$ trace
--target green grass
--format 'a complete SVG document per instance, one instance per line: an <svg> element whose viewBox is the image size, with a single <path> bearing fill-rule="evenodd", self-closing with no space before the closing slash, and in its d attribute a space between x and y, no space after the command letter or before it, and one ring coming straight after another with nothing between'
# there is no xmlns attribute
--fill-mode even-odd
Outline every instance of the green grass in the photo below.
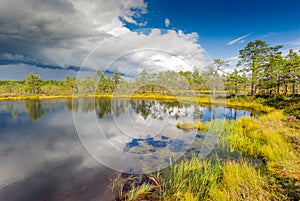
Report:
<svg viewBox="0 0 300 201"><path fill-rule="evenodd" d="M216 136L220 137L220 142L225 150L228 146L230 152L237 152L249 160L231 161L222 161L215 158L200 160L195 156L190 159L184 159L176 163L171 164L167 169L158 172L152 175L159 184L161 191L153 190L153 185L147 183L139 185L132 185L129 191L124 192L123 189L126 181L120 182L120 177L113 182L113 188L122 200L183 200L187 201L200 200L287 200L289 199L300 200L300 122L296 119L288 121L288 115L294 115L299 118L300 105L299 100L292 100L288 98L266 99L249 97L229 98L231 99L219 98L213 99L208 96L188 97L178 97L170 95L151 94L128 96L116 96L104 94L97 95L65 96L32 96L0 97L0 100L42 99L61 98L76 98L83 97L100 98L104 97L109 98L123 98L168 101L177 101L189 103L224 105L228 107L247 109L260 113L259 118L248 117L244 117L234 122L230 121L220 124L220 122L214 121L210 122L209 126L199 121L191 122L179 122L176 126L181 129L185 130L196 129L200 130L217 129ZM263 165L260 167L248 162L252 160L261 160Z"/></svg>
<svg viewBox="0 0 300 201"><path fill-rule="evenodd" d="M265 115L262 115L257 119L245 117L237 121L233 127L231 134L226 137L226 139L229 144L232 151L237 151L253 159L261 159L265 164L265 173L270 180L274 180L272 185L279 185L277 193L287 197L291 197L291 199L300 199L300 153L298 148L299 146L300 133L299 129L290 126L288 122L286 122L287 116L284 116L282 111L275 111Z"/></svg>
<svg viewBox="0 0 300 201"><path fill-rule="evenodd" d="M244 117L237 121L233 129L231 134L227 138L232 150L236 150L242 153L252 157L261 159L267 161L269 165L276 164L282 162L295 161L297 157L296 153L288 142L283 138L282 132L288 132L288 128L285 128L281 119L285 118L284 117L281 111L276 111L269 114L260 116L258 119L248 117Z"/></svg>
<svg viewBox="0 0 300 201"><path fill-rule="evenodd" d="M197 121L193 122L178 122L176 125L177 128L181 129L186 131L194 129L201 130L208 130L208 125L207 125L200 121Z"/></svg>
<svg viewBox="0 0 300 201"><path fill-rule="evenodd" d="M299 122L296 120L288 121L282 110L274 110L268 113L260 115L258 118L248 117L244 117L236 121L227 121L221 124L216 122L216 128L222 126L223 130L217 133L221 140L219 146L225 149L229 146L229 151L234 153L239 152L243 159L237 160L228 158L220 159L216 156L201 160L194 155L190 158L186 158L172 164L167 168L152 174L162 190L160 192L138 193L146 191L133 188L132 195L140 195L139 200L147 200L146 197L153 195L152 200L169 200L174 201L191 200L265 200L300 200L300 148L299 150L300 135ZM176 125L187 129L194 128L199 129L199 122L180 124ZM258 164L251 162L256 160L262 161ZM206 126L201 122L200 127Z"/></svg>
<svg viewBox="0 0 300 201"><path fill-rule="evenodd" d="M131 190L127 193L120 191L118 193L121 200L157 200L166 201L164 200L177 201L220 200L220 201L227 200L275 200L277 197L273 187L268 185L267 177L262 175L258 169L252 166L245 161L235 162L230 161L220 162L217 157L209 159L200 160L195 154L191 158L182 160L176 163L172 164L166 169L157 172L152 175L161 187L161 191L152 192L153 186L146 184L138 187L132 186Z"/></svg>
<svg viewBox="0 0 300 201"><path fill-rule="evenodd" d="M197 200L206 199L209 197L210 189L217 185L218 180L221 175L221 169L220 164L216 164L212 161L206 160L199 160L195 155L190 159L183 160L178 163L171 164L169 168L158 173L157 174L156 178L159 184L163 187L163 191L161 193L161 200L186 200L188 196L192 201L193 199Z"/></svg>
<svg viewBox="0 0 300 201"><path fill-rule="evenodd" d="M262 113L269 113L275 110L274 107L266 105L263 104L260 99L258 99L251 97L237 97L239 98L234 98L226 99L226 106L229 107L242 108L249 109L255 112Z"/></svg>
<svg viewBox="0 0 300 201"><path fill-rule="evenodd" d="M229 161L222 165L222 178L219 183L210 190L210 195L208 200L222 201L243 200L270 200L276 198L275 194L267 188L268 186L267 179L263 176L261 174L258 170L250 165L246 161L241 161L238 163Z"/></svg>

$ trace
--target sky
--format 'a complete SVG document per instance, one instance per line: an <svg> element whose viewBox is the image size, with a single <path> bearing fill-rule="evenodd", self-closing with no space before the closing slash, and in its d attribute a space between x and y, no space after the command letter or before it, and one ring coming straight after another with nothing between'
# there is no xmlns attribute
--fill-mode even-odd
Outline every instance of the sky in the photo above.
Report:
<svg viewBox="0 0 300 201"><path fill-rule="evenodd" d="M0 0L0 80L21 80L28 72L35 72L41 75L43 79L52 79L63 80L67 73L72 76L83 76L96 70L118 72L126 76L136 76L144 69L150 72L154 72L166 70L192 70L196 68L204 68L214 59L228 60L231 64L230 68L234 68L240 50L249 42L258 39L264 40L271 45L283 45L282 51L287 52L289 48L300 49L300 1L296 0L209 0L187 0L183 1L171 0L156 1L152 0L89 0L85 1L77 0Z"/></svg>

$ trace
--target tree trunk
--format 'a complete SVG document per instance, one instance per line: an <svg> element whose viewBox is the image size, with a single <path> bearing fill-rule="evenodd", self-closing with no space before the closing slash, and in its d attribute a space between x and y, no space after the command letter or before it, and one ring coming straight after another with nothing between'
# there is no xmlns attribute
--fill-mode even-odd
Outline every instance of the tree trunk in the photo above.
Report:
<svg viewBox="0 0 300 201"><path fill-rule="evenodd" d="M288 86L289 85L285 84L285 95L287 95L288 91Z"/></svg>
<svg viewBox="0 0 300 201"><path fill-rule="evenodd" d="M238 89L237 88L237 83L235 83L235 98L237 98Z"/></svg>
<svg viewBox="0 0 300 201"><path fill-rule="evenodd" d="M295 83L293 83L292 88L292 99L296 98L295 97Z"/></svg>
<svg viewBox="0 0 300 201"><path fill-rule="evenodd" d="M254 96L255 94L255 85L253 81L251 83L251 95Z"/></svg>
<svg viewBox="0 0 300 201"><path fill-rule="evenodd" d="M279 95L280 91L280 83L278 83L277 86L277 95Z"/></svg>
<svg viewBox="0 0 300 201"><path fill-rule="evenodd" d="M215 96L216 90L216 75L214 75L214 79L213 88L213 96Z"/></svg>

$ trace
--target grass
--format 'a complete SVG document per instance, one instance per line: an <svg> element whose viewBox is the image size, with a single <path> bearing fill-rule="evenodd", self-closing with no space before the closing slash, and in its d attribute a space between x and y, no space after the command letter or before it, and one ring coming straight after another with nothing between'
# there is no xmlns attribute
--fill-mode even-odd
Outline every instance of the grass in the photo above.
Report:
<svg viewBox="0 0 300 201"><path fill-rule="evenodd" d="M273 110L268 113L260 115L258 118L248 117L244 117L236 121L226 121L220 134L220 142L225 150L228 146L230 152L241 154L242 159L230 159L230 157L221 160L216 156L200 160L195 154L190 158L185 158L175 163L171 163L168 168L152 174L161 188L160 192L153 192L145 187L147 193L138 193L142 190L132 188L132 195L139 198L134 200L142 200L152 195L155 196L149 200L172 200L170 201L195 200L271 200L300 200L300 151L299 146L300 132L299 123L297 119L290 121L283 111L279 110ZM176 125L185 129L194 128L199 129L199 122L181 124ZM261 161L258 165L251 161ZM201 129L204 123L200 123Z"/></svg>
<svg viewBox="0 0 300 201"><path fill-rule="evenodd" d="M109 98L123 98L166 101L177 101L189 103L224 105L228 107L248 109L258 112L261 115L256 119L252 117L244 117L236 121L227 121L219 135L223 148L229 147L229 151L241 153L246 159L262 160L262 167L258 167L246 160L234 161L227 160L222 161L217 158L200 160L195 156L190 159L184 159L172 164L166 169L158 172L152 175L160 186L161 191L154 190L154 184L149 182L136 184L136 182L127 183L130 181L136 181L136 178L131 178L120 182L121 178L116 179L112 188L116 191L120 200L183 200L187 201L200 200L300 200L300 123L298 119L289 120L287 115L294 115L299 118L300 105L299 100L292 100L288 98L266 99L249 97L229 98L231 99L219 98L210 98L209 96L185 97L178 97L170 95L151 94L128 96L122 96L104 95L99 94L97 95L67 96L32 96L0 97L0 100L42 99L61 98L79 98L83 97L100 98L104 97ZM199 121L193 122L178 122L177 127L184 130L194 129L203 130L207 130L208 126ZM123 190L126 185L131 187L125 191Z"/></svg>
<svg viewBox="0 0 300 201"><path fill-rule="evenodd" d="M256 112L263 113L269 113L276 110L271 106L265 105L256 99L252 97L238 97L240 98L235 98L227 99L226 104L227 107L237 107L244 108L252 110Z"/></svg>
<svg viewBox="0 0 300 201"><path fill-rule="evenodd" d="M202 122L200 121L196 121L194 122L179 122L176 124L177 128L181 129L185 131L192 130L192 129L203 130L208 130L208 126Z"/></svg>
<svg viewBox="0 0 300 201"><path fill-rule="evenodd" d="M126 201L147 200L159 200L159 191L160 189L155 186L157 182L156 180L152 179L153 178L148 176L142 175L130 175L124 178L120 175L122 174L117 174L111 181L111 188L112 192L115 196L114 200L122 201ZM152 182L154 180L156 183Z"/></svg>
<svg viewBox="0 0 300 201"><path fill-rule="evenodd" d="M178 163L171 164L169 168L158 173L157 173L156 177L159 184L163 187L163 191L161 193L161 200L188 200L188 198L192 200L200 200L205 199L209 197L210 189L217 185L218 180L220 179L221 173L221 169L220 165L208 160L199 160L195 155L190 159L183 160Z"/></svg>
<svg viewBox="0 0 300 201"><path fill-rule="evenodd" d="M164 201L166 200L177 201L220 200L220 201L227 200L275 200L277 196L273 187L269 187L267 178L261 174L259 170L249 164L245 161L236 162L228 161L221 163L217 157L209 159L200 160L195 154L192 158L184 159L179 162L172 164L166 169L157 172L153 174L162 190L160 192L152 193L152 187L147 184L144 185L148 187L132 187L130 193L127 193L125 199L123 191L119 191L119 195L124 198L120 200L159 200Z"/></svg>
<svg viewBox="0 0 300 201"><path fill-rule="evenodd" d="M296 198L300 199L300 153L298 148L299 144L300 134L299 129L291 127L284 119L288 118L283 115L283 111L275 111L266 115L262 115L257 119L245 117L237 121L233 127L231 134L226 137L226 139L230 145L231 151L237 151L249 157L261 159L265 164L265 170L269 177L274 180L273 185L281 185L280 190L283 191L283 194L292 199Z"/></svg>
<svg viewBox="0 0 300 201"><path fill-rule="evenodd" d="M261 175L259 171L244 161L238 163L234 162L226 162L222 167L222 174L223 172L222 178L218 184L212 188L211 188L209 196L209 200L224 201L241 200L270 200L276 197L274 193L267 190L267 181L265 177Z"/></svg>
<svg viewBox="0 0 300 201"><path fill-rule="evenodd" d="M282 120L284 117L281 111L276 111L269 114L260 116L258 119L248 117L244 117L238 120L234 126L231 135L228 136L228 141L230 145L232 150L237 150L242 153L252 157L261 159L268 162L270 165L279 163L280 162L287 162L291 160L295 161L297 157L296 153L290 145L284 138L282 134L290 131L287 127L284 127Z"/></svg>

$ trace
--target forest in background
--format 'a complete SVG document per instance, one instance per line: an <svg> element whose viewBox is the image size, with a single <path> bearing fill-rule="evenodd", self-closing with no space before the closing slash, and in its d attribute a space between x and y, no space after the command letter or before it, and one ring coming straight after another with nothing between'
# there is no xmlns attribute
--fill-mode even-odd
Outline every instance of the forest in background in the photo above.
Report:
<svg viewBox="0 0 300 201"><path fill-rule="evenodd" d="M299 95L300 77L300 55L291 48L285 56L281 51L282 45L271 46L264 41L257 40L247 44L243 49L239 51L239 61L237 64L237 68L230 72L225 71L229 65L227 61L216 59L208 66L204 67L201 71L195 67L194 71L179 72L169 71L153 73L149 73L144 69L140 74L140 76L132 81L128 81L117 72L113 73L112 76L105 76L101 70L96 71L94 74L83 79L79 79L75 77L66 76L64 81L50 80L43 80L39 75L32 73L26 75L22 81L0 81L0 95L6 97L15 96L38 95L60 95L83 94L103 94L122 93L123 95L135 93L136 94L149 94L174 95L174 91L187 92L195 92L210 93L214 95L219 92L226 92L226 94L245 95L261 95L271 97L276 97L280 95L289 96L293 98Z"/></svg>

